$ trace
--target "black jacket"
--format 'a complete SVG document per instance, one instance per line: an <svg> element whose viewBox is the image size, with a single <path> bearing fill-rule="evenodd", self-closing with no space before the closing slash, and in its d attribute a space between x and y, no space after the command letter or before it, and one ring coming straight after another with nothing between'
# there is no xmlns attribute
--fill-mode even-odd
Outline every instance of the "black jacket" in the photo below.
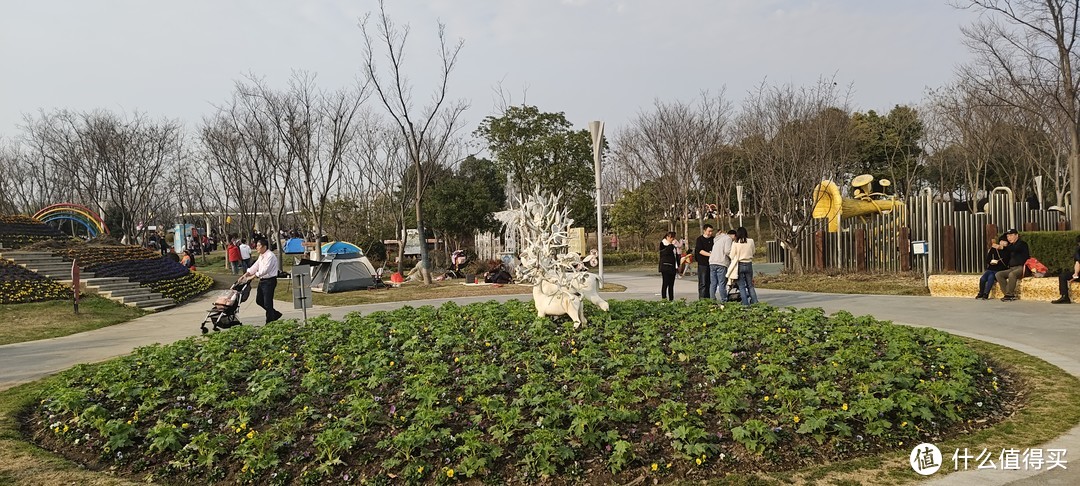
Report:
<svg viewBox="0 0 1080 486"><path fill-rule="evenodd" d="M1009 269L1006 263L1007 253L997 249L991 247L988 251L985 258L986 270L1000 271ZM997 264L991 264L991 260L997 260Z"/></svg>
<svg viewBox="0 0 1080 486"><path fill-rule="evenodd" d="M1026 242L1018 239L1015 243L1009 244L1006 248L1008 251L1008 267L1023 266L1030 257L1030 250Z"/></svg>
<svg viewBox="0 0 1080 486"><path fill-rule="evenodd" d="M677 269L678 259L675 253L675 244L666 245L661 241L659 249L659 271L662 273L675 273Z"/></svg>

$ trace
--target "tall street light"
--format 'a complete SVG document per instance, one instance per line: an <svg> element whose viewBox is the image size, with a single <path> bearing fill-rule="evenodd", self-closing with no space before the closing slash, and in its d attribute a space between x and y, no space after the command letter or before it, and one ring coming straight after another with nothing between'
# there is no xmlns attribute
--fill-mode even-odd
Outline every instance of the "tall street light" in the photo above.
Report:
<svg viewBox="0 0 1080 486"><path fill-rule="evenodd" d="M597 244L598 272L599 278L603 281L604 274L603 257L602 226L601 174L602 143L604 127L604 122L600 121L590 121L589 128L593 144L594 167L595 175L597 235Z"/></svg>

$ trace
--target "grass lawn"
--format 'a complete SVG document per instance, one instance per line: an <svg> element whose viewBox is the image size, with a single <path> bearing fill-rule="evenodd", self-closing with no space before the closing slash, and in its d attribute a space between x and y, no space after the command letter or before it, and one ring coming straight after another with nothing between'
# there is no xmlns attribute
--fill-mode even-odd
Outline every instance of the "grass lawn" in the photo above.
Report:
<svg viewBox="0 0 1080 486"><path fill-rule="evenodd" d="M930 295L924 283L922 275L906 274L881 274L847 273L833 275L825 274L807 274L800 276L788 273L776 275L760 275L756 277L756 287L770 289L847 294L910 295Z"/></svg>
<svg viewBox="0 0 1080 486"><path fill-rule="evenodd" d="M66 300L19 304L0 305L0 315L4 316L5 324L0 330L0 345L58 337L96 329L124 322L148 314L138 308L117 303L101 297L91 295L80 299L79 314L74 314L72 303Z"/></svg>

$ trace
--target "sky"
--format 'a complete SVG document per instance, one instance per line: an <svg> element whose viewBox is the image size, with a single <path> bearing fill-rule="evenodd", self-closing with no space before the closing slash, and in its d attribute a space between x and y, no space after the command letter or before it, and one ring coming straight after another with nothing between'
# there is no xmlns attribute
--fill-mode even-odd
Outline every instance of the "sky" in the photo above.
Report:
<svg viewBox="0 0 1080 486"><path fill-rule="evenodd" d="M427 99L438 71L436 26L443 21L449 39L465 41L450 81L450 98L468 101L463 134L467 135L504 100L512 104L528 103L548 112L563 112L575 127L585 128L590 120L605 120L608 135L628 124L656 101L692 101L704 91L724 94L736 108L749 91L763 84L807 86L826 76L851 89L851 109L887 111L897 104L919 104L927 89L951 82L957 66L971 58L963 44L959 28L975 20L974 12L954 9L941 0L386 0L387 13L395 23L410 27L404 68L420 101ZM17 136L25 115L54 109L136 111L183 121L192 130L233 92L235 82L249 76L263 78L269 85L283 88L296 69L316 73L320 86L335 90L361 79L364 40L358 24L365 14L378 12L377 0L185 0L181 1L111 0L0 0L0 138Z"/></svg>

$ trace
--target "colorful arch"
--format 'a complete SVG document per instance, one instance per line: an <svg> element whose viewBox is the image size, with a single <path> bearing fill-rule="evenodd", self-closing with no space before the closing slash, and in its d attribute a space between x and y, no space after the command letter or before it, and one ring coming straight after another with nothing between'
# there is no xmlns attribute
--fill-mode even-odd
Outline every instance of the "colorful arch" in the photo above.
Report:
<svg viewBox="0 0 1080 486"><path fill-rule="evenodd" d="M42 209L34 214L33 218L46 223L53 221L66 220L83 226L91 237L109 233L106 223L96 212L84 206L70 203L62 203L51 205Z"/></svg>

